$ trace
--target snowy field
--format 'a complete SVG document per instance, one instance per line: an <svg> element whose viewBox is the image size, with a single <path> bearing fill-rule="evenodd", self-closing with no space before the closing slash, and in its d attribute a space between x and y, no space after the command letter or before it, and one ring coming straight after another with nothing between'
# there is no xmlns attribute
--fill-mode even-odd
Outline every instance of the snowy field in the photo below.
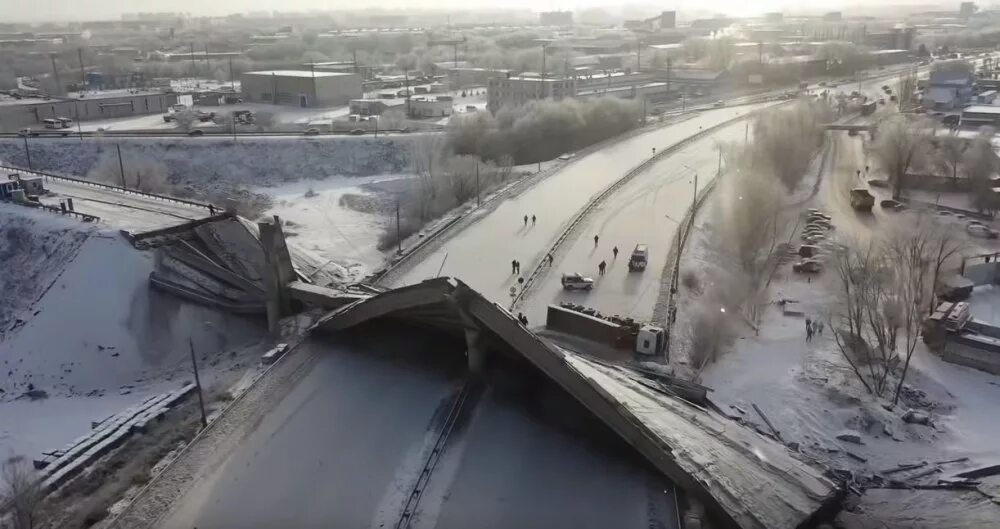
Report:
<svg viewBox="0 0 1000 529"><path fill-rule="evenodd" d="M35 170L85 175L105 157L113 157L117 167L116 145L120 145L128 173L128 158L137 157L166 163L172 177L181 180L217 180L225 183L249 185L273 185L281 182L324 177L332 175L363 176L398 173L407 168L408 136L370 137L241 137L234 143L232 138L88 138L83 141L58 138L34 138L29 141L32 165ZM19 167L27 167L23 140L0 139L0 160Z"/></svg>
<svg viewBox="0 0 1000 529"><path fill-rule="evenodd" d="M153 254L135 250L116 232L11 205L0 205L4 237L19 227L43 234L43 246L51 251L49 258L38 259L37 250L4 247L0 252L8 283L30 283L30 288L19 293L17 305L5 296L4 305L16 310L15 325L0 330L0 362L6 374L0 385L0 453L14 452L32 456L64 444L89 430L91 422L191 379L188 338L192 339L199 357L203 384L209 388L242 375L242 369L257 363L264 338L263 323L189 304L149 288L148 277L153 267ZM46 397L32 399L24 394L30 390L44 390ZM75 246L75 252L57 251L61 246Z"/></svg>
<svg viewBox="0 0 1000 529"><path fill-rule="evenodd" d="M377 249L378 238L389 219L386 213L361 211L347 207L340 202L345 195L357 195L374 200L379 199L369 186L396 181L407 177L398 175L347 178L333 177L322 180L290 183L275 187L255 189L272 197L274 206L265 215L278 215L285 223L285 232L291 242L347 268L355 279L360 279L380 267L384 260L384 254Z"/></svg>
<svg viewBox="0 0 1000 529"><path fill-rule="evenodd" d="M995 421L995 409L1000 400L1000 377L943 361L918 342L898 406L890 406L891 399L877 399L866 392L839 351L830 330L806 342L805 318L827 320L837 295L828 271L811 279L791 271L792 260L778 267L767 293L767 302L758 331L741 324L736 338L717 361L709 364L701 375L703 383L713 388L713 400L732 414L763 425L752 404L759 406L787 442L797 442L803 454L832 466L870 472L908 462L939 461L969 457L969 465L993 463L1000 459L1000 421ZM880 211L862 223L850 208L837 203L839 182L858 165L854 160L829 164L819 184L814 173L800 185L799 191L815 187L818 193L804 195L808 200L794 202L789 213L793 218L785 228L798 241L793 225L798 211L817 206L833 216L837 237L867 238L879 233L875 227L892 219ZM710 243L719 216L716 192L697 216L691 239L682 259L682 270L697 270L704 278L729 258ZM682 351L692 308L700 302L684 288L680 295L677 333ZM909 408L929 414L931 425L909 424L900 419ZM786 316L777 303L781 299L799 300L803 314ZM1000 313L1000 295L976 309L981 314ZM836 437L848 430L859 435L860 443L847 442ZM675 349L670 363L684 360L684 354Z"/></svg>

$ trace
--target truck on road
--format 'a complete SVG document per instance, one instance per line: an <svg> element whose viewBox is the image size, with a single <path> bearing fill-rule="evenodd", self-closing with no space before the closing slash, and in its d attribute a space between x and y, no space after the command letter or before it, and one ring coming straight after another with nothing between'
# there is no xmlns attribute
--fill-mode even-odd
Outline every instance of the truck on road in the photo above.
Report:
<svg viewBox="0 0 1000 529"><path fill-rule="evenodd" d="M628 264L629 271L644 271L648 262L648 247L644 244L637 244L634 249L630 257Z"/></svg>
<svg viewBox="0 0 1000 529"><path fill-rule="evenodd" d="M548 305L545 329L579 337L619 349L626 349L642 355L658 355L665 351L667 340L664 328L617 316L605 317L593 309L570 303L563 303L559 305Z"/></svg>

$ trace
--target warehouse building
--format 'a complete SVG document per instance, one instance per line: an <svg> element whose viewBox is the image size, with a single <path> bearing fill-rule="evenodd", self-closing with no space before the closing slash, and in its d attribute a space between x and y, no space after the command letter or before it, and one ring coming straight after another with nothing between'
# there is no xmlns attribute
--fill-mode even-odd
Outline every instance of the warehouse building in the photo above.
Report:
<svg viewBox="0 0 1000 529"><path fill-rule="evenodd" d="M177 103L177 94L158 92L140 92L125 90L117 90L97 94L89 93L86 97L72 98L24 98L16 100L6 97L0 98L0 132L14 132L24 127L40 128L44 120L64 117L79 121L98 120L159 113L166 113L171 106Z"/></svg>
<svg viewBox="0 0 1000 529"><path fill-rule="evenodd" d="M362 98L362 86L361 78L358 74L341 72L317 72L293 70L247 72L241 75L242 91L245 100L250 102L289 105L304 107L327 107L347 105L352 99Z"/></svg>

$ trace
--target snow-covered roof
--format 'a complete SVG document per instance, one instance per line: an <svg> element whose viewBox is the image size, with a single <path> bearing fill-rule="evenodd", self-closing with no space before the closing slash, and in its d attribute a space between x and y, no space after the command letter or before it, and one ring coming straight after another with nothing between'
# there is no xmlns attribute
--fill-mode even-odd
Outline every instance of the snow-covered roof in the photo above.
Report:
<svg viewBox="0 0 1000 529"><path fill-rule="evenodd" d="M247 72L242 75L276 76L285 77L301 77L305 78L316 77L330 77L352 75L356 75L352 73L339 72L319 71L314 72L309 70L271 70L269 71L261 71Z"/></svg>
<svg viewBox="0 0 1000 529"><path fill-rule="evenodd" d="M971 105L963 109L963 114L969 113L982 114L991 114L1000 115L1000 106L988 105Z"/></svg>

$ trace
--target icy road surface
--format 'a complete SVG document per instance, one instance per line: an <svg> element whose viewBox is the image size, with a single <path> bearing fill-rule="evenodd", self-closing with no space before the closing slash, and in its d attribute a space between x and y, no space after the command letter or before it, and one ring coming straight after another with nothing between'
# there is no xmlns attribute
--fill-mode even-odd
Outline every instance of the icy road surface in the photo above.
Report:
<svg viewBox="0 0 1000 529"><path fill-rule="evenodd" d="M546 254L548 249L570 221L594 197L652 155L654 149L661 150L682 141L704 129L770 106L773 102L738 107L709 110L686 121L639 135L583 157L521 194L505 201L478 221L442 245L395 279L395 286L417 283L440 274L459 277L486 297L507 304L510 299L509 289L517 284L517 276L511 272L511 260L521 261L521 275L527 274ZM524 215L537 217L537 223L523 221Z"/></svg>
<svg viewBox="0 0 1000 529"><path fill-rule="evenodd" d="M719 167L719 143L743 142L746 122L740 121L687 145L644 171L607 199L574 230L555 255L552 268L546 268L536 280L525 301L519 302L518 311L523 310L532 324L543 324L547 305L566 301L586 305L606 314L619 314L651 322L654 305L658 296L668 253L679 222L692 203L694 192L694 174L698 173L698 185L701 190L713 180ZM591 291L565 291L560 283L561 273L577 272L595 278L595 288ZM630 255L637 244L646 244L649 250L649 263L644 271L629 272L628 263ZM602 260L607 263L605 276L598 276L598 265ZM616 245L620 251L616 259L611 251ZM596 246L593 240L595 234L601 238Z"/></svg>

